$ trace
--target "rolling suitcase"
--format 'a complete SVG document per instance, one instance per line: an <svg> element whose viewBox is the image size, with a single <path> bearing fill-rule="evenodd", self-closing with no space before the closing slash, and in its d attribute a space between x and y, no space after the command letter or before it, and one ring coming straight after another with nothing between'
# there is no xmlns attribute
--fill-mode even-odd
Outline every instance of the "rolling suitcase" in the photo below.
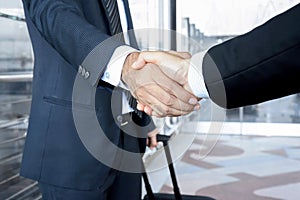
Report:
<svg viewBox="0 0 300 200"><path fill-rule="evenodd" d="M158 193L153 193L151 186L149 182L147 174L145 170L142 174L145 185L145 188L147 193L144 197L143 200L216 200L212 198L205 196L197 196L187 195L181 194L178 186L174 168L172 161L170 150L168 145L168 141L170 137L171 136L161 135L157 135L157 141L159 141L163 142L164 150L165 148L165 153L168 163L170 163L168 166L172 181L174 194Z"/></svg>

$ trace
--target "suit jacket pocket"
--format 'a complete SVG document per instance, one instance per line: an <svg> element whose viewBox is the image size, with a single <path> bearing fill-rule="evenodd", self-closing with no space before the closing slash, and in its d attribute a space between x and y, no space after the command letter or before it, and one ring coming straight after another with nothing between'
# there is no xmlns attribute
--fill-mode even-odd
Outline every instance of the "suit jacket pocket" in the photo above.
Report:
<svg viewBox="0 0 300 200"><path fill-rule="evenodd" d="M86 149L78 135L74 122L72 111L72 101L61 99L51 96L43 97L44 101L52 105L51 116L48 121L49 125L44 152L42 172L40 180L46 183L73 189L86 190L93 190L103 188L109 181L110 168L106 166L93 157L93 155ZM79 105L80 113L89 116L93 111L93 107L89 105ZM117 130L111 130L112 129L106 131L114 133L111 135L117 136ZM85 133L88 134L91 130L87 128ZM105 121L104 124L110 124L113 122ZM89 123L88 117L84 123Z"/></svg>
<svg viewBox="0 0 300 200"><path fill-rule="evenodd" d="M67 100L52 96L44 96L43 98L45 102L56 105L61 106L72 109L72 106L73 102L69 100ZM82 104L78 103L74 103L73 108L78 109L91 110L95 109L95 107L94 105Z"/></svg>

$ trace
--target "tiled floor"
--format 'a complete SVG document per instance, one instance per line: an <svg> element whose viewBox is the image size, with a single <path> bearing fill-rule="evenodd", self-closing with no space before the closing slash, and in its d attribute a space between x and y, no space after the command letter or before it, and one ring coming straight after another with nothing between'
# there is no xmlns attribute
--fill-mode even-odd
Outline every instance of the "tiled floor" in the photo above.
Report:
<svg viewBox="0 0 300 200"><path fill-rule="evenodd" d="M182 193L197 195L205 195L213 197L217 199L228 200L243 199L248 200L279 199L300 200L300 138L272 137L256 137L223 135L207 157L200 159L197 158L197 154L204 143L198 136L189 149L180 160L175 162L178 179ZM168 177L160 189L161 192L172 192L170 179Z"/></svg>
<svg viewBox="0 0 300 200"><path fill-rule="evenodd" d="M189 132L180 132L174 138L171 146L175 159L175 166L179 183L182 193L194 195L203 195L222 200L234 200L238 199L249 200L266 200L273 199L296 200L300 200L300 137L266 136L254 136L222 134L210 136L198 134L189 147L188 143L182 144L184 140L192 141L193 135ZM157 164L163 162L163 152L158 152L148 164L150 180L153 186L153 190L168 193L172 193L172 185L168 173L167 168ZM188 147L187 151L182 155L177 152L184 151L183 146ZM212 150L207 154L203 154L207 148ZM288 124L282 124L283 128ZM293 125L300 126L300 124L290 124ZM212 139L212 143L207 141Z"/></svg>
<svg viewBox="0 0 300 200"><path fill-rule="evenodd" d="M212 197L221 200L280 200L300 200L300 132L293 133L294 137L286 137L283 135L290 135L288 131L300 130L300 124L296 124L295 118L299 117L299 97L295 96L290 96L267 103L259 105L254 112L249 109L244 116L244 121L243 132L247 132L249 128L260 133L267 132L272 132L272 123L275 122L273 132L282 132L281 136L265 136L253 134L251 135L244 135L236 134L241 130L226 129L226 134L214 135L207 137L207 135L198 133L193 140L191 138L191 129L198 130L195 124L202 123L198 117L194 117L195 122L189 122L193 125L185 125L173 139L171 146L175 158L174 162L177 174L179 185L182 193L194 195L203 195ZM151 157L152 161L148 165L150 181L154 191L172 193L172 187L167 168L162 166L156 167L157 163L163 162L163 153L159 151ZM238 110L233 110L227 114L226 121L230 123L239 119ZM187 149L183 155L179 155L178 151ZM190 144L183 144L184 140L192 141ZM211 149L208 154L202 154L207 149ZM296 128L290 129L285 129L292 126ZM230 135L230 130L236 133ZM210 139L212 143L208 142Z"/></svg>

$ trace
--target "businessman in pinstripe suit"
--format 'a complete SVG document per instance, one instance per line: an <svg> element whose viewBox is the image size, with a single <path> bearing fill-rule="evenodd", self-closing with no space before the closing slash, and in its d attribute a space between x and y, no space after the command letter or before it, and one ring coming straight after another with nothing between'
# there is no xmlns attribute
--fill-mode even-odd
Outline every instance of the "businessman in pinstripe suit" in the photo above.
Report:
<svg viewBox="0 0 300 200"><path fill-rule="evenodd" d="M140 152L139 143L145 148L145 138L149 132L155 131L151 118L144 113L140 115L136 114L135 109L131 107L122 92L117 93L116 101L112 102L112 91L120 87L123 65L130 70L130 66L134 63L140 53L136 49L125 44L122 38L118 37L112 38L105 42L109 37L123 30L117 25L118 15L116 8L117 0L23 0L26 19L34 51L35 59L31 110L28 130L21 168L21 175L38 181L45 200L59 199L88 200L141 199L141 179L139 173L123 172L106 165L95 158L85 147L77 133L72 113L72 105L78 105L78 110L84 114L96 109L97 119L107 138L117 147L134 152ZM145 69L139 71L139 74L130 78L129 88L134 88L132 95L143 94L147 100L150 95L147 91L152 90L152 104L158 104L161 115L172 114L180 115L190 112L198 108L195 96L185 90L174 81L164 75L161 71L146 65ZM152 77L163 77L174 90L166 90L162 87L154 85L137 88L138 81L151 73L156 75ZM123 132L119 127L128 122L125 117L129 109L132 120L141 125L138 135L144 135L144 138L138 139ZM84 83L88 90L95 91L95 96L85 95L85 89L79 99L72 99L74 82L78 77ZM114 65L109 62L118 51L127 52L121 65ZM113 158L120 158L107 147L103 146L99 150ZM93 132L88 125L89 119L83 122L86 127L86 133ZM164 103L174 106L171 110ZM127 1L124 0L124 7L128 7ZM129 18L127 16L127 24L131 24ZM180 97L180 105L175 97ZM95 104L91 103L95 100Z"/></svg>

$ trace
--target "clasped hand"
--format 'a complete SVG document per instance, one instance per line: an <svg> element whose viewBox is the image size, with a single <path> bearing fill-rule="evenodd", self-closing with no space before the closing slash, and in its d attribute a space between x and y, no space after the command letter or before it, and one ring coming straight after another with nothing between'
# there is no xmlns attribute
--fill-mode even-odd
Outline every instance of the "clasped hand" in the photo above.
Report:
<svg viewBox="0 0 300 200"><path fill-rule="evenodd" d="M182 53L171 51L165 52L159 51L137 52L129 54L125 61L122 72L122 79L129 89L131 93L138 101L138 109L144 111L149 115L158 117L173 116L178 116L185 115L195 110L200 109L200 105L198 102L200 99L193 95L188 84L188 74L190 54L183 52Z"/></svg>

